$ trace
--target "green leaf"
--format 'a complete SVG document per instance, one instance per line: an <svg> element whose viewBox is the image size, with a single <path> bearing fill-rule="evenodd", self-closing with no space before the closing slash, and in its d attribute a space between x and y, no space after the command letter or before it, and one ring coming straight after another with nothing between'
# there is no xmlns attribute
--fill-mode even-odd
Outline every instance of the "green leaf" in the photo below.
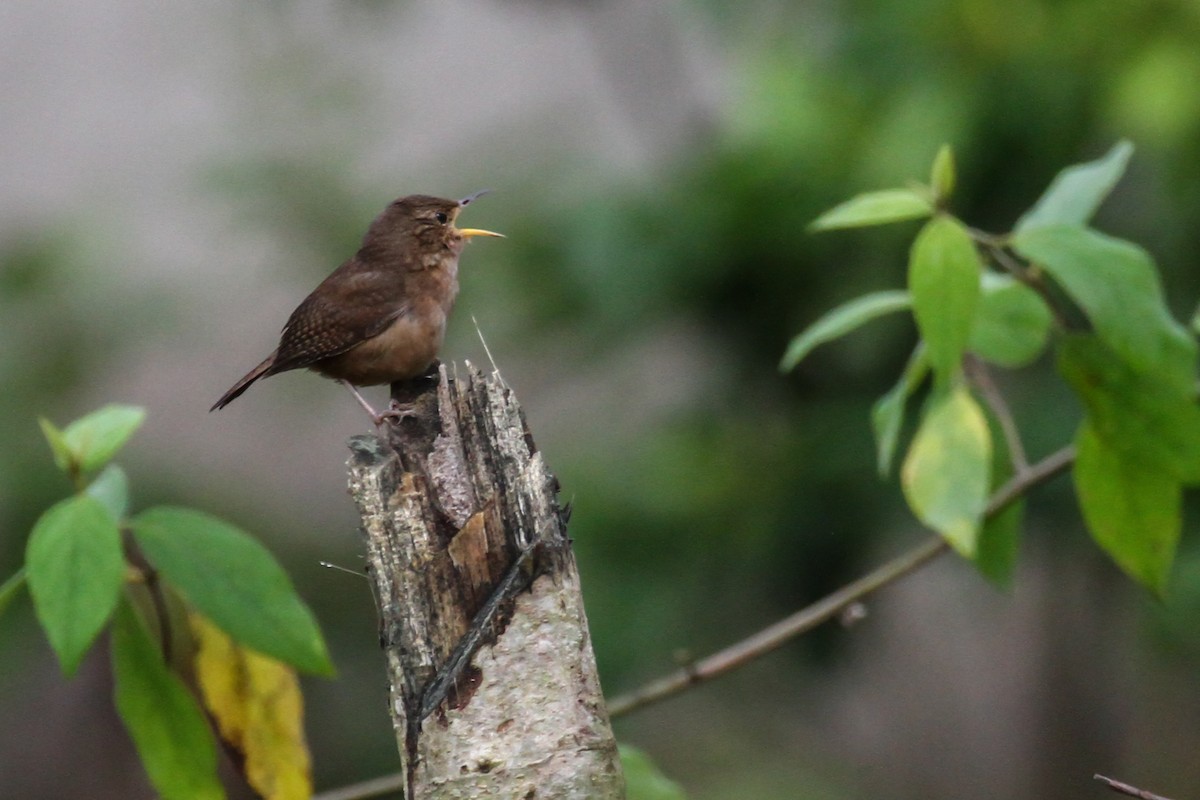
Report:
<svg viewBox="0 0 1200 800"><path fill-rule="evenodd" d="M132 406L111 404L84 416L70 424L64 431L64 438L84 472L93 472L108 463L141 425L145 417L144 409Z"/></svg>
<svg viewBox="0 0 1200 800"><path fill-rule="evenodd" d="M1021 532L1024 515L1025 501L1021 499L1014 502L999 513L984 521L978 538L976 555L974 560L977 568L983 576L998 587L1007 588L1011 585L1019 551Z"/></svg>
<svg viewBox="0 0 1200 800"><path fill-rule="evenodd" d="M1187 484L1200 483L1200 411L1193 394L1162 380L1160 375L1138 372L1123 362L1112 349L1092 335L1076 334L1062 338L1059 347L1058 369L1079 395L1086 408L1092 430L1111 449L1127 458L1145 462Z"/></svg>
<svg viewBox="0 0 1200 800"><path fill-rule="evenodd" d="M931 400L902 467L901 480L906 500L919 520L939 533L961 554L969 558L975 557L980 523L988 500L992 447L987 421L978 405L964 386L960 385L936 394Z"/></svg>
<svg viewBox="0 0 1200 800"><path fill-rule="evenodd" d="M900 379L895 386L879 399L872 408L871 421L877 448L877 466L881 476L886 478L890 473L904 419L908 399L924 379L928 372L924 346L919 343L913 352Z"/></svg>
<svg viewBox="0 0 1200 800"><path fill-rule="evenodd" d="M1164 594L1182 526L1181 487L1177 478L1159 467L1132 459L1114 449L1085 421L1076 438L1075 486L1082 513L1094 539L1125 572L1160 596Z"/></svg>
<svg viewBox="0 0 1200 800"><path fill-rule="evenodd" d="M944 382L958 372L971 331L979 296L982 264L967 231L961 223L949 216L939 216L925 225L915 240L910 257L908 280L916 322L926 346L929 363L939 381Z"/></svg>
<svg viewBox="0 0 1200 800"><path fill-rule="evenodd" d="M627 800L686 800L686 795L681 787L661 773L657 766L640 750L629 745L619 744L619 753L622 770L626 780Z"/></svg>
<svg viewBox="0 0 1200 800"><path fill-rule="evenodd" d="M1008 276L985 271L981 285L981 295L968 342L968 349L986 361L1011 368L1027 365L1037 358L1045 347L1052 317L1044 302L1033 290Z"/></svg>
<svg viewBox="0 0 1200 800"><path fill-rule="evenodd" d="M955 167L952 149L949 144L944 144L939 150L935 158L931 171L931 186L933 190L936 204L942 206L948 201L953 192L955 184Z"/></svg>
<svg viewBox="0 0 1200 800"><path fill-rule="evenodd" d="M39 416L39 425L51 449L56 466L62 471L70 475L78 471L79 467L75 461L71 450L62 431L47 419Z"/></svg>
<svg viewBox="0 0 1200 800"><path fill-rule="evenodd" d="M1059 173L1042 196L1029 211L1020 218L1014 230L1018 234L1053 225L1081 226L1086 224L1123 174L1134 147L1127 141L1120 141L1104 156L1098 160L1068 167Z"/></svg>
<svg viewBox="0 0 1200 800"><path fill-rule="evenodd" d="M1034 229L1017 237L1012 241L1016 250L1050 274L1086 313L1096 332L1128 365L1141 372L1157 373L1162 380L1182 391L1194 392L1196 377L1195 366L1197 349L1195 341L1183 326L1173 319L1165 306L1154 263L1146 252L1133 244L1086 229L1060 226Z"/></svg>
<svg viewBox="0 0 1200 800"><path fill-rule="evenodd" d="M927 217L933 213L933 207L928 198L910 189L895 189L870 192L858 195L826 212L811 223L810 228L816 231L871 226Z"/></svg>
<svg viewBox="0 0 1200 800"><path fill-rule="evenodd" d="M1001 511L985 520L980 531L976 556L974 562L981 574L996 586L1003 588L1011 587L1012 577L1016 567L1025 503L1021 498L1009 504ZM993 493L1010 479L1014 472L1012 457L1003 429L996 415L989 409L984 409L993 446L991 492Z"/></svg>
<svg viewBox="0 0 1200 800"><path fill-rule="evenodd" d="M307 671L328 676L333 671L325 645L313 615L296 593L285 571L262 545L234 526L203 513L184 508L160 507L147 510L131 520L133 533L148 561L197 609L241 644Z"/></svg>
<svg viewBox="0 0 1200 800"><path fill-rule="evenodd" d="M124 471L116 463L109 463L100 473L86 488L85 493L99 501L109 512L114 521L118 523L124 518L128 510L128 480Z"/></svg>
<svg viewBox="0 0 1200 800"><path fill-rule="evenodd" d="M91 496L77 495L55 504L39 518L27 543L26 566L30 590L37 616L60 662L64 674L72 674L97 635L108 620L118 599L126 568L119 529L104 506Z"/></svg>
<svg viewBox="0 0 1200 800"><path fill-rule="evenodd" d="M122 601L114 618L112 642L112 658L117 710L134 743L155 790L166 800L203 800L224 798L225 794L217 775L217 759L213 738L206 720L197 703L178 677L168 670L157 647L130 604Z"/></svg>
<svg viewBox="0 0 1200 800"><path fill-rule="evenodd" d="M783 372L790 371L810 352L819 345L841 337L870 321L885 314L907 309L910 304L908 293L900 290L873 292L852 300L830 311L793 339L781 361L780 368Z"/></svg>
<svg viewBox="0 0 1200 800"><path fill-rule="evenodd" d="M7 579L0 587L0 615L2 615L7 608L20 592L20 591L26 584L26 569L23 567Z"/></svg>

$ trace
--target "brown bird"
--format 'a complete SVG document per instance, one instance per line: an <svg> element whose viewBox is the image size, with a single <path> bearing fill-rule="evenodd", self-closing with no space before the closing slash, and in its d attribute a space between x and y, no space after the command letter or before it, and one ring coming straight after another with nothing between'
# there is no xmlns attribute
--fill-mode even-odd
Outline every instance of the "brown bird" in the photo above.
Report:
<svg viewBox="0 0 1200 800"><path fill-rule="evenodd" d="M462 209L485 192L479 192L457 201L416 194L395 200L371 223L356 254L330 274L293 312L283 328L278 348L234 385L209 410L223 408L259 379L298 368L307 368L347 385L378 426L386 417L402 415L396 408L378 414L355 387L390 383L419 376L433 363L443 342L447 320L459 289L457 274L459 256L470 236L502 236L488 230L456 228L454 222Z"/></svg>

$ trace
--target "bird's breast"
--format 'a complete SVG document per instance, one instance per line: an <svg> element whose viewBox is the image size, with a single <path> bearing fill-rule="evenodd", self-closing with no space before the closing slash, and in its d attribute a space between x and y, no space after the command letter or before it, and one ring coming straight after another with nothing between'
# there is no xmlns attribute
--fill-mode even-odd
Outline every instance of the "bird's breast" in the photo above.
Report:
<svg viewBox="0 0 1200 800"><path fill-rule="evenodd" d="M435 359L444 339L446 320L446 314L438 304L428 304L421 308L401 316L381 333L360 343L344 353L316 363L311 368L329 377L345 380L360 386L380 385L415 377L423 373Z"/></svg>

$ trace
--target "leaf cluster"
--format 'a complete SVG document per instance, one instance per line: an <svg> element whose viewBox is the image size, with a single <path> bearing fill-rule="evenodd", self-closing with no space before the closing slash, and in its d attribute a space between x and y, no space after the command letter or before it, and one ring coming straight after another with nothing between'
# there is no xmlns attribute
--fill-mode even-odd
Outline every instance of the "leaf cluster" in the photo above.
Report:
<svg viewBox="0 0 1200 800"><path fill-rule="evenodd" d="M295 592L284 570L261 544L234 526L199 511L169 506L149 508L130 517L128 479L113 459L145 420L142 408L110 404L60 429L44 418L39 422L58 466L71 480L76 492L47 509L36 522L27 544L25 566L0 587L0 611L27 585L38 618L66 676L72 675L103 630L109 627L116 707L158 792L165 798L224 798L217 774L216 746L204 711L210 713L226 743L242 755L248 781L264 798L301 798L310 795L309 765L301 728L301 703L294 668L327 676L333 669L315 617ZM194 675L203 706L181 675ZM172 664L176 649L188 654L188 663Z"/></svg>
<svg viewBox="0 0 1200 800"><path fill-rule="evenodd" d="M1015 558L1021 512L987 515L988 498L999 484L1027 467L1016 427L987 375L990 368L1024 368L1052 348L1060 375L1080 399L1085 412L1074 437L1074 484L1082 516L1095 542L1132 578L1161 595L1165 590L1182 525L1182 489L1200 482L1200 408L1197 404L1196 343L1194 333L1173 318L1166 307L1154 261L1142 248L1088 227L1092 215L1118 182L1133 151L1130 143L1120 142L1099 160L1065 168L1007 234L973 230L946 210L954 187L954 162L947 146L937 154L928 185L866 193L833 208L811 224L818 231L924 219L910 251L906 289L872 292L831 311L791 340L780 366L789 371L816 347L885 314L908 310L915 320L920 340L895 386L876 402L872 415L880 472L888 475L897 456L910 399L927 383L931 386L900 468L901 487L913 513L989 576L1006 580Z"/></svg>

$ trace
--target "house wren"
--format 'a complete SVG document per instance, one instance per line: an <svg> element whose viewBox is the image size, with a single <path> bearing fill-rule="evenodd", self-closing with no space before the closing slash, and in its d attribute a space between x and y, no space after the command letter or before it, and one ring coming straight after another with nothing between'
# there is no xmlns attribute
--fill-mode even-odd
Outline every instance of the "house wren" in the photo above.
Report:
<svg viewBox="0 0 1200 800"><path fill-rule="evenodd" d="M357 386L386 384L419 376L433 363L443 342L447 320L459 289L457 274L459 256L470 236L502 236L488 230L455 228L458 213L483 191L458 201L416 194L393 201L370 225L356 254L330 274L292 313L282 330L279 347L235 384L209 410L223 408L259 379L298 368L307 368L346 385L377 424L398 411L376 412L358 391Z"/></svg>

